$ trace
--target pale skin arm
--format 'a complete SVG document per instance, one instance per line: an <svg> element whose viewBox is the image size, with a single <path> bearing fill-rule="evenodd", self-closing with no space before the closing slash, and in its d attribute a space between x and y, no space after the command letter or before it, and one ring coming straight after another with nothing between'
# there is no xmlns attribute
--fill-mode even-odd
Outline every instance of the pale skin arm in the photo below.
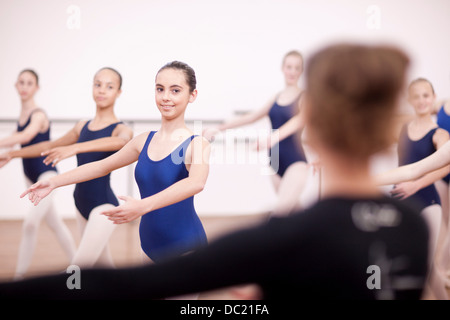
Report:
<svg viewBox="0 0 450 320"><path fill-rule="evenodd" d="M44 151L54 147L76 143L78 136L75 127L72 129L62 137L56 140L52 141L45 141L23 148L17 150L13 150L2 154L0 154L0 168L6 165L11 159L18 158L33 158L41 156L41 153Z"/></svg>
<svg viewBox="0 0 450 320"><path fill-rule="evenodd" d="M80 153L110 151L116 151L123 147L126 143L132 139L133 135L133 131L126 126L119 124L113 132L111 137L107 137L79 143L71 144L72 145L58 147L47 150L41 153L44 156L48 156L43 160L46 165L52 164L53 167L62 160Z"/></svg>
<svg viewBox="0 0 450 320"><path fill-rule="evenodd" d="M30 123L23 131L19 132L17 131L7 137L0 139L0 148L10 148L18 144L25 144L31 141L47 124L48 120L43 112L36 111L31 117Z"/></svg>
<svg viewBox="0 0 450 320"><path fill-rule="evenodd" d="M442 168L429 173L418 179L413 181L408 181L397 184L391 192L391 194L400 199L404 199L414 194L418 191L430 185L446 176L449 172L449 168L450 167L446 166ZM449 135L446 131L442 129L438 129L433 137L433 142L437 149L441 148L449 139Z"/></svg>
<svg viewBox="0 0 450 320"><path fill-rule="evenodd" d="M104 176L116 169L129 165L137 160L144 141L146 137L143 133L129 142L122 148L111 156L99 161L89 163L53 177L47 180L38 182L34 184L21 195L21 198L28 194L30 201L36 205L52 191L56 188L72 184L74 184L90 180Z"/></svg>
<svg viewBox="0 0 450 320"><path fill-rule="evenodd" d="M386 172L379 174L375 176L375 182L379 185L386 185L397 184L404 181L408 181L417 179L431 172L447 166L450 164L450 141L449 141L431 155L417 162L386 171Z"/></svg>
<svg viewBox="0 0 450 320"><path fill-rule="evenodd" d="M442 100L436 100L436 101L433 107L433 113L436 114L439 112L440 108L444 105L450 104L450 100L440 99Z"/></svg>
<svg viewBox="0 0 450 320"><path fill-rule="evenodd" d="M301 131L305 126L304 113L300 111L302 110L302 106L303 96L298 103L299 112L283 125L279 129L274 131L271 135L258 141L255 149L262 150L273 147L276 144L290 136L295 133Z"/></svg>
<svg viewBox="0 0 450 320"><path fill-rule="evenodd" d="M241 116L233 118L217 126L205 129L203 132L203 136L210 141L218 133L225 130L234 128L250 124L255 122L261 119L269 114L270 109L274 102L275 98L270 99L262 108Z"/></svg>
<svg viewBox="0 0 450 320"><path fill-rule="evenodd" d="M189 168L189 176L177 182L158 193L154 195L140 200L129 197L118 197L126 202L119 206L106 211L103 213L116 224L126 223L136 219L147 213L170 205L181 201L195 195L203 190L209 173L209 165L208 161L210 153L210 145L208 141L201 137L197 137L192 140L191 146L196 144L201 147L192 147L191 152L192 162Z"/></svg>
<svg viewBox="0 0 450 320"><path fill-rule="evenodd" d="M45 141L40 143L34 144L30 146L16 150L11 151L4 155L10 158L10 159L15 158L32 158L41 156L42 152L56 147L69 145L77 142L79 136L79 132L77 128L81 125L79 123L76 125L63 136L55 140L51 141Z"/></svg>

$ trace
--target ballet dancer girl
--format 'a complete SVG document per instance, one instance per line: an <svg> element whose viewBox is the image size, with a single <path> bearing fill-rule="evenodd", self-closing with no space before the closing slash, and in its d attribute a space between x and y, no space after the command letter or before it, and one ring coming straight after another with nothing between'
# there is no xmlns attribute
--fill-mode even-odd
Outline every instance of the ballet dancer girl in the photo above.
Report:
<svg viewBox="0 0 450 320"><path fill-rule="evenodd" d="M420 78L411 82L408 89L408 101L413 107L415 112L415 116L412 121L408 123L402 128L398 144L399 166L416 162L430 155L445 144L449 140L449 136L448 132L438 127L432 117L433 107L435 100L435 94L430 82ZM436 252L438 242L442 212L440 198L435 186L434 182L443 178L449 172L445 167L431 174L425 176L416 180L397 183L391 193L392 195L402 200L407 199L414 202L418 207L429 224L431 235L431 243L432 253ZM447 299L447 295L440 275L435 262L433 262L433 266L431 274L431 288L435 295L439 299ZM434 253L432 260L435 260Z"/></svg>
<svg viewBox="0 0 450 320"><path fill-rule="evenodd" d="M343 44L325 48L314 54L308 62L306 73L307 86L304 104L305 120L310 132L310 145L321 159L323 166L323 198L304 211L285 217L272 218L266 223L229 234L192 253L157 264L119 269L81 270L81 290L70 290L66 288L67 275L55 275L13 283L0 283L0 297L7 299L28 297L76 299L153 299L250 283L260 285L262 298L286 301L337 299L421 299L427 273L428 237L427 225L419 211L402 202L382 194L371 176L370 162L373 155L390 146L392 142L393 118L404 83L409 58L402 52L390 47ZM373 280L379 274L379 289ZM32 191L31 199L39 196Z"/></svg>
<svg viewBox="0 0 450 320"><path fill-rule="evenodd" d="M144 133L134 138L118 152L105 159L87 164L53 178L31 186L22 196L29 193L30 200L36 204L54 189L68 184L79 183L104 176L114 170L137 161L135 175L142 199L138 200L127 196L119 197L126 202L113 208L105 208L100 212L115 224L126 223L141 217L139 230L142 250L154 262L159 262L170 257L184 254L206 244L206 235L201 222L194 208L193 196L203 190L209 171L209 143L200 136L193 135L186 125L184 117L188 104L194 102L197 95L195 71L185 63L174 61L162 67L156 75L155 98L157 107L161 114L161 126L159 130Z"/></svg>
<svg viewBox="0 0 450 320"><path fill-rule="evenodd" d="M35 103L34 96L39 89L38 76L34 70L28 69L21 71L15 85L21 100L21 109L16 132L7 137L0 139L0 148L10 148L20 144L22 148L44 141L48 141L50 136L50 123L44 110ZM22 230L22 237L19 247L17 264L14 278L17 279L24 277L30 265L37 240L37 235L40 223L44 219L56 236L68 258L72 261L76 248L75 243L69 230L55 210L54 205L54 195L50 198L46 199L42 206L33 208L30 211L25 217ZM56 168L43 163L44 157L38 156L34 158L23 159L23 168L27 185L29 186L38 181L53 176L57 174ZM4 160L0 167L7 163Z"/></svg>
<svg viewBox="0 0 450 320"><path fill-rule="evenodd" d="M449 185L450 181L450 174L435 182L436 187L439 193L441 199L442 211L442 221L443 225L441 230L443 231L443 237L440 237L440 242L437 249L439 256L439 268L442 268L442 272L448 276L447 272L450 266L450 200L450 189ZM440 128L444 129L448 132L450 132L450 101L440 101L435 104L435 112L437 116L437 123ZM429 82L434 94L434 89L431 83L427 79L422 80ZM450 281L447 280L447 286L450 287Z"/></svg>
<svg viewBox="0 0 450 320"><path fill-rule="evenodd" d="M121 92L122 79L120 74L112 68L102 68L95 74L93 84L93 97L96 104L96 111L95 116L91 121L81 120L68 132L57 140L44 142L5 154L4 158L10 159L18 157L27 158L45 154L44 164L54 166L62 160L74 155L77 156L78 166L105 158L112 154L126 144L134 135L130 128L119 121L114 112L114 105ZM110 237L116 226L100 213L107 209L118 205L119 203L110 186L110 175L101 178L77 184L74 191L75 206L78 212L76 216L81 235L81 240L71 264L83 267L90 267L94 265L114 266L107 244Z"/></svg>
<svg viewBox="0 0 450 320"><path fill-rule="evenodd" d="M299 198L307 182L308 172L307 160L297 134L291 134L293 130L287 132L283 138L278 140L271 138L268 146L271 160L271 166L276 173L272 179L274 187L277 193L277 201L272 214L275 216L288 214L299 208ZM269 117L273 130L277 130L301 111L301 97L303 90L298 86L299 79L303 72L303 57L298 51L291 51L284 56L282 64L282 70L285 82L285 88L268 101L263 107L248 114L228 121L218 126L205 129L203 135L210 141L218 132L250 124L255 122L267 116ZM265 142L261 146L260 150L266 148Z"/></svg>

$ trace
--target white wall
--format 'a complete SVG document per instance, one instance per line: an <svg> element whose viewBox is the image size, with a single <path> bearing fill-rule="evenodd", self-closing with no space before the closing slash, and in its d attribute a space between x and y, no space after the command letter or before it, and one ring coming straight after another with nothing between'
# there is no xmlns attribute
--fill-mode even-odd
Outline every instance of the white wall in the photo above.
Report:
<svg viewBox="0 0 450 320"><path fill-rule="evenodd" d="M103 66L110 66L119 70L124 77L123 92L116 105L117 115L125 119L158 119L159 115L154 105L153 91L154 77L158 69L167 62L175 59L187 62L197 71L199 97L186 114L189 119L221 120L232 115L235 110L251 110L259 107L283 85L280 65L283 54L292 49L301 50L306 57L322 45L343 40L355 40L373 43L382 41L399 45L408 51L414 61L410 77L425 76L433 82L439 97L450 97L450 44L448 40L450 1L446 0L247 0L212 1L208 0L71 0L1 0L0 6L0 119L16 119L19 113L20 103L13 85L19 71L25 68L33 68L39 73L41 89L36 98L38 104L45 108L51 118L91 118L95 107L91 94L91 83L94 73ZM269 177L259 175L260 166L213 166L207 189L197 199L199 211L252 212L271 205L274 199ZM23 187L11 181L23 181L19 160L0 170L1 217L23 214L26 205L15 197ZM7 135L15 126L3 123L0 127L0 135ZM53 136L58 137L68 128L57 124L53 130ZM61 170L71 168L76 164L73 159L61 164ZM127 170L112 176L116 180L127 179ZM65 207L69 203L70 192L61 192ZM256 127L268 127L264 121ZM136 128L137 133L150 128ZM124 182L117 182L118 189Z"/></svg>

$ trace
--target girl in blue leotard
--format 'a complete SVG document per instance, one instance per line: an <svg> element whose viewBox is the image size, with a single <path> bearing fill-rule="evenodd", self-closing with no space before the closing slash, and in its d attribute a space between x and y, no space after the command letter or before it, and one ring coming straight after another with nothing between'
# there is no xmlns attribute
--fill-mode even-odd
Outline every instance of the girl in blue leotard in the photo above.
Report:
<svg viewBox="0 0 450 320"><path fill-rule="evenodd" d="M16 132L10 136L0 139L0 148L11 147L15 145L20 144L22 148L44 141L48 141L50 136L50 123L44 110L38 107L34 100L34 95L39 90L38 75L34 70L26 69L19 74L16 84L16 88L19 94L22 106ZM29 267L37 240L37 235L40 223L44 219L52 230L54 231L70 261L75 253L75 243L69 230L55 210L52 197L46 200L40 207L32 209L24 218L22 237L19 247L17 263L14 278L17 279L24 277ZM48 178L57 174L56 168L43 163L43 157L39 157L23 159L23 168L27 186L40 180ZM7 160L4 160L0 167L6 164Z"/></svg>
<svg viewBox="0 0 450 320"><path fill-rule="evenodd" d="M89 163L45 181L40 182L30 187L22 196L29 194L29 199L36 204L54 189L65 185L87 181L107 175L112 171L137 161L135 176L141 195L139 200L126 196L118 197L126 202L118 206L102 212L116 224L129 222L141 217L140 230L141 247L147 256L156 263L171 257L182 255L206 244L207 240L203 227L196 213L193 201L194 195L202 191L208 176L209 142L200 136L195 136L185 124L184 115L188 104L194 102L197 96L195 72L188 65L176 61L166 65L157 72L155 98L157 107L161 114L161 126L159 130L141 134L133 139L120 150L106 159Z"/></svg>
<svg viewBox="0 0 450 320"><path fill-rule="evenodd" d="M78 166L105 158L112 154L126 144L134 136L131 129L119 121L114 112L114 105L121 92L122 79L120 74L112 68L103 68L95 74L93 84L93 97L96 104L96 113L94 118L88 121L84 120L79 121L69 132L57 140L44 142L16 151L9 152L9 157L21 157L26 158L38 155L45 155L44 164L54 166L63 159L77 155ZM110 237L116 226L99 213L107 209L118 205L118 201L110 187L109 175L104 177L76 185L74 193L75 204L78 212L76 216L81 235L81 241L71 263L83 267L90 267L94 265L114 266L107 244Z"/></svg>
<svg viewBox="0 0 450 320"><path fill-rule="evenodd" d="M450 287L450 279L447 279L450 275L449 271L450 267L450 199L450 173L441 180L435 182L436 186L438 190L442 206L442 222L444 225L445 236L440 239L441 241L438 246L438 253L440 256L440 261L439 265L442 269L442 273L446 274L447 280L446 278L447 287ZM435 112L437 116L437 123L439 127L450 133L450 101L440 101L435 104Z"/></svg>
<svg viewBox="0 0 450 320"><path fill-rule="evenodd" d="M301 101L302 91L298 83L303 71L303 57L298 51L291 51L284 56L282 67L285 83L285 88L268 101L264 107L237 118L228 121L216 127L207 128L203 133L206 138L210 140L219 132L253 123L267 116L270 120L272 128L276 133L270 138L259 144L258 149L270 148L270 163L273 170L276 174L272 175L275 189L277 193L277 200L272 215L286 215L300 208L299 198L307 182L308 174L307 160L300 142L298 131L303 130L303 125L297 126L297 120L294 127L292 123L301 112ZM283 128L289 123L293 130Z"/></svg>
<svg viewBox="0 0 450 320"><path fill-rule="evenodd" d="M438 127L436 123L432 118L433 106L435 98L434 90L428 80L420 78L412 81L408 89L408 102L413 106L415 113L413 120L402 127L398 144L399 162L399 166L403 166L409 164L419 161L427 157L443 146L449 139L449 133ZM422 214L428 222L431 232L430 236L433 255L433 266L430 279L430 287L434 295L439 299L447 299L447 295L442 277L437 268L438 263L434 261L435 253L439 235L442 212L438 193L435 187L434 182L443 178L448 172L448 168L443 168L415 180L402 182L395 185L391 193L395 197L402 200L407 199L415 204L421 210Z"/></svg>

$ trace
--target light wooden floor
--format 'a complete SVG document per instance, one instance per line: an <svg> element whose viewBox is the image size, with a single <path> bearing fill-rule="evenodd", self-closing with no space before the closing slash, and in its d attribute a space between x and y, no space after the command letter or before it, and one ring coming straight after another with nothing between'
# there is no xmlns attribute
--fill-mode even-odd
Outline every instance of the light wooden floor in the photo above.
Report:
<svg viewBox="0 0 450 320"><path fill-rule="evenodd" d="M32 276L65 271L69 262L55 236L48 226L43 222L39 230L37 245L29 271L26 276ZM114 232L109 243L111 251L114 261L118 267L130 265L134 265L142 263L142 252L140 248L138 230L139 222L133 222L128 224L119 225ZM22 220L0 220L0 281L5 281L12 279L15 270L18 250L22 231ZM201 217L207 236L210 241L221 235L234 230L256 224L262 221L266 218L266 214L256 215L221 217ZM199 299L233 299L228 290L219 290L212 292L207 292L200 294ZM79 241L79 236L75 219L65 220L77 244Z"/></svg>

